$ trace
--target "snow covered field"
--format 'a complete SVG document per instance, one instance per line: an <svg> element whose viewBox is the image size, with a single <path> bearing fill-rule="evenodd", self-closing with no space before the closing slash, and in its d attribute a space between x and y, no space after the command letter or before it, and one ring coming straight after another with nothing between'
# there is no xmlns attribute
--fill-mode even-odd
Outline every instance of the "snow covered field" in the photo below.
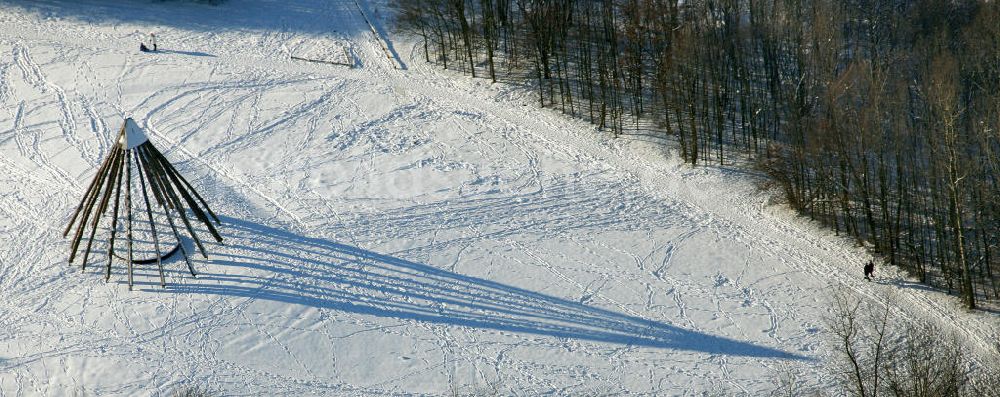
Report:
<svg viewBox="0 0 1000 397"><path fill-rule="evenodd" d="M705 393L758 395L771 391L777 375L790 372L809 387L829 388L834 379L823 367L832 355L822 320L831 291L840 288L873 300L889 290L908 316L935 319L966 336L971 348L989 352L1000 339L998 314L962 312L956 300L919 288L882 267L877 284L860 279L864 252L776 206L754 188L753 177L733 168L687 167L647 136L613 140L588 125L535 106L530 92L454 75L425 64L414 42L392 34L384 39L399 58L389 60L353 0L231 0L217 7L184 1L0 1L0 395L159 395L183 385L205 386L223 395L400 395L488 393L507 395L701 395ZM161 290L153 265L139 268L136 291L127 291L121 262L107 285L98 267L105 256L93 254L87 272L67 265L68 245L60 233L117 133L123 116L132 116L223 218L224 245L209 244L210 259L194 258L200 277L188 277L179 257L167 262L169 287ZM341 60L347 51L356 68L291 60L297 54ZM158 34L161 53L139 54L138 41L151 30ZM385 33L384 3L358 0Z"/></svg>

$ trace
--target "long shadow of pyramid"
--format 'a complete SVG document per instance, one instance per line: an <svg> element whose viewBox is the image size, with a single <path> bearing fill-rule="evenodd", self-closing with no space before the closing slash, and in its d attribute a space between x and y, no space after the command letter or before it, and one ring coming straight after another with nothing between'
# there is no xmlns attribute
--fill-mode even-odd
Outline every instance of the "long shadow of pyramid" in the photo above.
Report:
<svg viewBox="0 0 1000 397"><path fill-rule="evenodd" d="M300 236L260 224L224 217L230 239L229 252L216 255L210 268L227 273L204 273L197 279L187 278L164 289L150 289L158 292L184 294L205 294L281 302L373 316L616 344L693 351L715 354L782 359L809 359L802 356L723 337L715 336L579 303L476 277L469 276L327 240Z"/></svg>

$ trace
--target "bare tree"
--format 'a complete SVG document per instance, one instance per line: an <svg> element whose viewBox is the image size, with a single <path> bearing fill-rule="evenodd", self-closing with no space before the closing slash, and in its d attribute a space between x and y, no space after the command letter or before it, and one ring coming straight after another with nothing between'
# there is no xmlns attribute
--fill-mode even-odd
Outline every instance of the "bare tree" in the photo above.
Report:
<svg viewBox="0 0 1000 397"><path fill-rule="evenodd" d="M886 296L882 302L866 302L851 296L843 290L833 294L831 314L824 319L833 336L840 362L837 369L842 373L846 389L853 395L862 397L877 396L884 385L880 385L887 343L886 339L889 329L891 301Z"/></svg>

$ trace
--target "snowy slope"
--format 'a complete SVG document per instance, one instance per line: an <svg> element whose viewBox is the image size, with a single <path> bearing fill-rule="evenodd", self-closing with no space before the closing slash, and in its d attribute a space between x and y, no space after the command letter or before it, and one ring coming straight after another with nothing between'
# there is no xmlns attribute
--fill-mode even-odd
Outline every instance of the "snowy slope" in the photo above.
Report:
<svg viewBox="0 0 1000 397"><path fill-rule="evenodd" d="M966 335L971 347L988 353L1000 338L997 314L963 313L954 300L910 285L885 268L881 283L866 283L858 277L864 252L773 205L753 187L752 177L730 168L689 168L643 137L612 140L589 126L534 106L529 92L453 75L424 64L413 43L402 37L376 38L353 0L233 0L216 7L182 1L0 1L0 341L0 395L158 395L182 385L202 385L226 395L433 395L495 391L502 395L585 394L700 395L704 392L757 395L770 390L778 373L792 373L809 386L826 389L834 379L822 369L831 354L822 320L830 291L841 288L871 299L889 290L909 316L937 319ZM189 278L180 259L167 262L169 287L161 289L151 266L138 271L136 291L127 291L121 262L106 285L96 257L86 272L66 264L68 248L61 231L126 115L132 116L223 217L225 245L209 245L210 258L194 260L201 276ZM344 49L354 57L355 68L290 60L289 56L340 57ZM140 55L137 42L149 31L157 32L162 53ZM383 4L358 0L376 23L384 24ZM387 59L383 45L398 53L400 59Z"/></svg>

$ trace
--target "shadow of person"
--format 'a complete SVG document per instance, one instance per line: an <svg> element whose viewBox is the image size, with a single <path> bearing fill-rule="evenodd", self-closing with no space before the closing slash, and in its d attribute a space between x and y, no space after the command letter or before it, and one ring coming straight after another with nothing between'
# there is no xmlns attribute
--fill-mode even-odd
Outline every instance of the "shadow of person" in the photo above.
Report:
<svg viewBox="0 0 1000 397"><path fill-rule="evenodd" d="M433 323L616 344L752 357L802 360L806 357L723 337L715 336L579 303L480 278L447 271L435 267L326 240L295 235L286 231L233 218L222 218L228 235L226 253L219 253L202 270L224 270L216 273L202 273L197 279L183 278L164 289L150 288L151 292L183 294L206 294L267 300L360 314Z"/></svg>
<svg viewBox="0 0 1000 397"><path fill-rule="evenodd" d="M176 54L189 56L204 57L217 57L214 55L202 52L192 51L169 50L165 49L159 49L153 52L155 53L172 54Z"/></svg>

